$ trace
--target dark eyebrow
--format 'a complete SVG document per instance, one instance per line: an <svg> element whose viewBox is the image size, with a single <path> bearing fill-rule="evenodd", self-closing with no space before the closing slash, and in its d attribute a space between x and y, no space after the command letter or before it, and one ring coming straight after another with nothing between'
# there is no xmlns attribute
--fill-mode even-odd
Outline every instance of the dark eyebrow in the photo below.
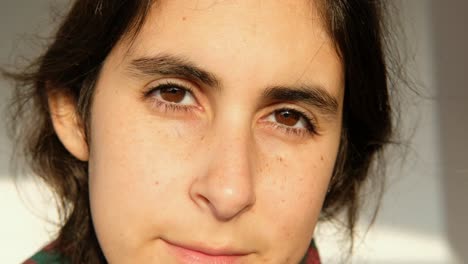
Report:
<svg viewBox="0 0 468 264"><path fill-rule="evenodd" d="M212 87L220 87L220 80L213 74L200 68L183 57L165 54L161 54L153 57L144 57L132 60L128 68L129 72L137 76L145 75L143 76L166 75L164 76L171 75L197 81Z"/></svg>
<svg viewBox="0 0 468 264"><path fill-rule="evenodd" d="M162 75L166 76L171 75L184 78L190 80L195 80L208 86L221 89L221 80L215 75L197 66L192 62L181 56L166 54L160 54L155 56L138 58L131 61L127 70L132 74L136 76L149 76ZM268 88L263 92L262 97L265 101L275 101L302 102L313 107L318 109L327 115L333 116L337 116L338 110L338 100L323 88L318 86L311 86L303 85L298 87L276 86Z"/></svg>
<svg viewBox="0 0 468 264"><path fill-rule="evenodd" d="M263 96L265 100L272 101L300 102L301 102L318 109L327 115L334 117L338 116L338 112L339 104L337 98L331 94L323 88L318 86L305 86L295 87L276 86L268 88L264 91Z"/></svg>

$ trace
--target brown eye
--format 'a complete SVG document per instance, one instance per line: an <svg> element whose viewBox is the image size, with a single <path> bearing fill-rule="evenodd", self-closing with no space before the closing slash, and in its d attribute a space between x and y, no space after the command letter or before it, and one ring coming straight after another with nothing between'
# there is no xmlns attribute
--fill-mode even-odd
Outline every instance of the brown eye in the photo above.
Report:
<svg viewBox="0 0 468 264"><path fill-rule="evenodd" d="M197 101L192 93L191 89L185 87L178 84L170 83L164 83L166 84L161 84L153 88L149 91L145 93L145 97L152 98L162 103L170 105L176 105L195 106L197 105Z"/></svg>
<svg viewBox="0 0 468 264"><path fill-rule="evenodd" d="M283 125L292 127L296 125L301 119L302 117L300 113L293 111L285 109L286 110L281 110L277 111L274 113L275 121Z"/></svg>
<svg viewBox="0 0 468 264"><path fill-rule="evenodd" d="M316 128L316 124L314 121L313 117L309 117L309 115L301 111L290 108L281 108L283 109L278 109L270 113L264 120L271 124L275 128L289 135L300 136L307 135L318 135Z"/></svg>
<svg viewBox="0 0 468 264"><path fill-rule="evenodd" d="M174 103L179 103L185 98L187 91L177 87L166 87L160 89L160 95L163 100Z"/></svg>

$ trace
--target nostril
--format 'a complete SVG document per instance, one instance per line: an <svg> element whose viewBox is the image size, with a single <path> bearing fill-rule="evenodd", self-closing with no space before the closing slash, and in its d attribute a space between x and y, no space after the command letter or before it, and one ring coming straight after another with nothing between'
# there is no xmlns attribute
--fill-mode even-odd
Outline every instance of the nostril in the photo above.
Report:
<svg viewBox="0 0 468 264"><path fill-rule="evenodd" d="M201 203L205 205L209 205L210 203L209 199L204 196L200 194L197 194L196 196L197 200L201 201Z"/></svg>

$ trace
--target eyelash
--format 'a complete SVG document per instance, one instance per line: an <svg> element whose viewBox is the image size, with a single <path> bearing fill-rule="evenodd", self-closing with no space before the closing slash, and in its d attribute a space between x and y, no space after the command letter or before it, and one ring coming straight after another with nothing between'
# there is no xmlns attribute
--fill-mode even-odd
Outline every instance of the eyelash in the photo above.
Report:
<svg viewBox="0 0 468 264"><path fill-rule="evenodd" d="M161 89L168 88L177 88L189 93L193 95L193 90L189 88L173 82L169 82L152 87L148 90L143 93L143 98L152 100L152 106L163 113L174 112L174 113L181 112L187 113L193 111L195 107L191 105L183 105L169 102L165 102L152 96L153 93ZM283 131L285 134L290 135L302 137L309 135L311 136L316 135L320 135L317 130L316 122L315 122L314 118L309 117L309 115L301 111L296 109L283 107L276 110L270 113L270 115L276 113L274 112L287 111L285 110L299 114L301 118L303 118L306 124L306 128L295 128L286 126L278 123L267 121L262 122L271 127Z"/></svg>
<svg viewBox="0 0 468 264"><path fill-rule="evenodd" d="M300 128L288 127L288 126L277 123L266 121L263 122L274 128L278 129L283 130L283 132L289 135L300 136L302 137L308 135L312 136L316 135L320 135L318 132L316 122L314 118L309 117L309 115L299 110L292 108L283 107L276 110L271 113L272 114L276 112L287 111L293 112L299 114L301 118L303 118L306 124L305 123L305 128Z"/></svg>
<svg viewBox="0 0 468 264"><path fill-rule="evenodd" d="M171 82L168 82L152 87L147 91L144 92L144 98L149 98L152 102L152 106L160 111L164 113L171 112L184 112L186 113L191 111L196 107L189 105L183 105L169 102L165 102L152 96L153 93L161 89L168 88L177 88L189 93L193 95L193 90L187 87Z"/></svg>

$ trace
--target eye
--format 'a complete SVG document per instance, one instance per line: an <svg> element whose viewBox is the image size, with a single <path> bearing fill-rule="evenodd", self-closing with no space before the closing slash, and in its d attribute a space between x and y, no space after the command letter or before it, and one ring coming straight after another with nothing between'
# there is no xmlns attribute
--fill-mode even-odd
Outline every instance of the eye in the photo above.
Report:
<svg viewBox="0 0 468 264"><path fill-rule="evenodd" d="M269 122L276 128L284 130L287 133L292 133L300 135L308 134L318 134L314 122L313 118L308 117L308 115L297 110L286 108L276 110L269 115L266 119L267 122Z"/></svg>
<svg viewBox="0 0 468 264"><path fill-rule="evenodd" d="M279 123L284 125L293 127L297 125L302 121L303 121L303 118L300 113L288 109L284 109L284 110L275 111L274 113L274 117L275 121Z"/></svg>
<svg viewBox="0 0 468 264"><path fill-rule="evenodd" d="M159 112L166 113L171 112L175 114L182 114L193 113L198 110L199 111L203 109L199 104L193 93L192 89L184 85L179 84L174 82L168 82L154 86L143 92L143 98L150 103L150 107L154 110Z"/></svg>
<svg viewBox="0 0 468 264"><path fill-rule="evenodd" d="M190 90L177 84L173 84L167 83L168 84L163 84L156 87L150 92L156 99L169 103L175 104L186 105L196 105L196 101Z"/></svg>

